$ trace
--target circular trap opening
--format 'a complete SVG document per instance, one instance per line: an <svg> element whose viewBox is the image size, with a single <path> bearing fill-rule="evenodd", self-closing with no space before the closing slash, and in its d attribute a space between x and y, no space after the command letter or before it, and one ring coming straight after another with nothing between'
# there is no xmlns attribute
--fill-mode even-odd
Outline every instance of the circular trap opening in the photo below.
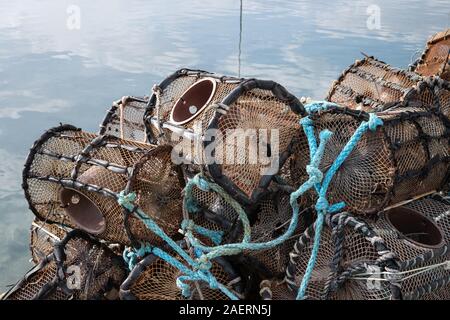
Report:
<svg viewBox="0 0 450 320"><path fill-rule="evenodd" d="M431 247L440 247L443 243L443 235L441 231L433 221L427 217L414 210L403 207L399 207L388 210L386 214L387 219L394 228L403 236L408 240L420 246Z"/></svg>
<svg viewBox="0 0 450 320"><path fill-rule="evenodd" d="M175 124L180 125L192 121L195 117L199 115L208 104L211 100L216 90L216 82L212 79L203 79L195 83L187 89L179 99L178 99L173 108L170 117L170 121Z"/></svg>
<svg viewBox="0 0 450 320"><path fill-rule="evenodd" d="M96 204L84 194L76 190L68 188L63 188L60 192L60 200L66 213L79 228L93 234L100 234L105 230L106 224L105 218L104 218L102 213Z"/></svg>

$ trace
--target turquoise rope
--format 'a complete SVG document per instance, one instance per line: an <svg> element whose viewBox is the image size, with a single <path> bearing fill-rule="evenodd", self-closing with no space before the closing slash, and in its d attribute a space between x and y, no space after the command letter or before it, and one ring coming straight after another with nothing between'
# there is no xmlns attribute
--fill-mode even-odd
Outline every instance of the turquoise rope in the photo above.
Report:
<svg viewBox="0 0 450 320"><path fill-rule="evenodd" d="M328 213L333 213L343 209L346 204L342 202L330 206L327 200L326 195L329 186L335 174L348 156L353 150L364 133L368 130L375 131L377 127L383 125L383 121L373 113L370 113L368 122L363 121L346 144L324 176L318 167L319 166L323 155L323 151L319 152L315 138L312 120L308 117L302 119L300 122L307 137L310 150L311 163L307 168L307 172L311 180L315 181L314 186L319 196L315 206L317 214L317 218L315 222L315 233L313 246L308 264L297 294L297 299L304 299L307 287L313 271L317 258L320 245L321 236L325 215ZM304 106L308 112L316 112L323 111L336 106L335 104L324 102L317 102ZM324 130L318 135L323 136L323 135L330 136L329 130Z"/></svg>
<svg viewBox="0 0 450 320"><path fill-rule="evenodd" d="M202 190L207 191L213 191L219 195L223 199L237 212L239 218L242 223L244 231L244 234L242 242L249 242L251 238L251 230L250 223L248 217L246 213L237 201L227 194L225 190L215 183L207 181L201 174L197 174L191 179L187 183L184 189L185 195L183 200L183 204L189 213L196 213L195 209L199 207L194 199L193 192L193 187L196 186ZM189 211L193 209L195 211Z"/></svg>
<svg viewBox="0 0 450 320"><path fill-rule="evenodd" d="M293 210L293 214L289 225L285 233L277 238L267 242L261 243L246 243L246 242L227 244L213 247L206 246L200 243L192 234L193 233L186 232L186 236L192 245L206 253L199 258L199 261L205 262L220 256L230 255L234 255L246 250L264 250L272 248L282 243L292 236L297 226L299 217L299 208L297 200L301 195L323 179L322 178L320 171L316 170L325 149L325 145L331 136L331 132L324 131L320 135L321 141L316 153L313 157L310 165L307 170L311 173L310 178L296 191L291 194L290 199L290 203ZM341 207L331 207L330 211L338 210Z"/></svg>
<svg viewBox="0 0 450 320"><path fill-rule="evenodd" d="M211 267L211 263L200 259L194 260L174 241L149 217L139 208L136 208L134 204L133 204L136 198L136 193L129 193L127 194L123 191L119 193L117 201L122 206L131 212L134 212L135 214L146 226L150 230L158 236L164 241L190 265L194 268L191 270L177 260L158 248L152 248L142 249L141 253L144 251L148 252L150 251L178 269L187 276L185 279L200 280L207 282L211 286L220 290L231 299L236 300L238 299L227 287L221 284L217 284L217 281L209 270ZM188 291L182 281L176 281L181 287L182 293L186 294ZM131 253L129 258L128 255L124 254L125 261L130 258L135 265L136 261ZM133 265L128 262L130 267Z"/></svg>
<svg viewBox="0 0 450 320"><path fill-rule="evenodd" d="M209 238L215 245L219 245L222 241L223 233L224 235L223 231L219 231L211 230L195 224L194 221L188 219L184 219L181 225L182 229L186 231L187 230L194 231L199 234Z"/></svg>

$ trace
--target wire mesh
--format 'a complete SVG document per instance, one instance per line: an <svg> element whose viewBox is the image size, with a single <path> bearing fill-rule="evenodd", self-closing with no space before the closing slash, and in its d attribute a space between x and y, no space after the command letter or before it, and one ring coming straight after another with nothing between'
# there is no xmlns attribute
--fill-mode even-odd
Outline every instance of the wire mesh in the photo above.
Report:
<svg viewBox="0 0 450 320"><path fill-rule="evenodd" d="M54 248L54 244L62 240L65 236L71 229L63 227L57 224L51 224L35 219L31 225L30 236L30 248L32 259L32 261L36 264L47 256L52 253Z"/></svg>
<svg viewBox="0 0 450 320"><path fill-rule="evenodd" d="M128 300L228 300L228 297L219 290L210 288L208 283L201 281L194 282L188 281L185 283L190 285L191 291L191 296L186 298L182 294L181 289L177 287L177 278L183 275L178 269L157 256L150 254L141 260L130 273L128 277L121 286L120 293L121 299ZM217 258L212 261L211 273L216 278L218 282L226 286L232 291L239 295L242 289L242 285L240 276L230 263L223 258ZM182 258L172 253L181 263L185 263Z"/></svg>
<svg viewBox="0 0 450 320"><path fill-rule="evenodd" d="M415 72L423 76L432 76L436 75L446 80L450 80L450 67L449 63L450 43L450 29L448 29L437 33L430 38L427 43L426 47L421 57L415 64L415 68L413 68Z"/></svg>
<svg viewBox="0 0 450 320"><path fill-rule="evenodd" d="M448 249L450 238L449 228L450 218L449 213L450 205L444 201L428 197L380 213L376 219L357 219L347 213L339 214L334 217L331 226L325 226L321 236L321 244L316 264L307 288L306 296L310 299L333 299L372 300L397 298L410 299L419 299L440 296L445 297L447 293L443 288L450 278L450 271L447 266L449 256ZM311 253L314 230L312 226L298 241L290 255L290 264L287 270L285 282L295 293L304 274ZM398 297L393 287L401 289ZM275 291L282 291L287 289L283 286ZM442 283L438 287L435 282Z"/></svg>
<svg viewBox="0 0 450 320"><path fill-rule="evenodd" d="M54 251L28 272L23 279L8 291L2 299L9 300L29 300L33 299L54 300L63 300L74 299L78 300L109 299L114 298L113 291L117 293L119 287L126 275L123 263L120 256L116 256L112 251L92 238L78 231L71 231L61 242L57 242Z"/></svg>
<svg viewBox="0 0 450 320"><path fill-rule="evenodd" d="M106 134L118 137L118 138L140 142L146 142L147 138L143 121L144 114L148 103L149 97L142 97L124 96L119 100L114 102L106 114L104 119L100 126L99 134L102 135Z"/></svg>
<svg viewBox="0 0 450 320"><path fill-rule="evenodd" d="M336 173L329 187L328 196L330 203L345 201L348 210L358 214L373 214L387 206L441 189L446 184L449 165L449 123L448 119L449 105L447 84L436 78L419 84L414 90L410 91L403 102L377 114L384 124L374 132L368 131L364 134ZM316 134L327 128L334 133L326 146L320 167L321 171L325 172L335 160L361 123L368 120L369 113L336 107L331 110L312 115ZM290 178L294 178L294 185L300 185L308 179L305 169L309 162L309 148L296 150L296 156L288 170Z"/></svg>
<svg viewBox="0 0 450 320"><path fill-rule="evenodd" d="M357 110L372 111L381 111L387 109L394 104L402 101L406 93L416 84L421 80L421 77L414 73L392 67L385 63L369 57L357 61L342 73L342 74L332 85L327 95L326 100Z"/></svg>
<svg viewBox="0 0 450 320"><path fill-rule="evenodd" d="M153 242L159 240L138 218L124 211L117 201L119 193L131 184L131 191L137 194L136 204L142 208L146 214L154 218L169 235L173 235L177 232L182 215L181 204L181 188L178 177L178 173L173 167L170 161L170 148L153 146L125 140L110 136L98 136L84 132L71 126L66 125L49 130L35 143L27 160L23 174L25 195L34 214L41 220L62 224L74 228L80 228L105 240L129 245L131 234L137 239ZM141 159L141 169L132 174L133 168Z"/></svg>

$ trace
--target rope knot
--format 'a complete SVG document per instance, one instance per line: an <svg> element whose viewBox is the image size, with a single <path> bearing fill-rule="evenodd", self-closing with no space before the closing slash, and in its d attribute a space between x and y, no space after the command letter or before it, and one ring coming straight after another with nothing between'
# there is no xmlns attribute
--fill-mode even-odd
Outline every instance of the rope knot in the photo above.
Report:
<svg viewBox="0 0 450 320"><path fill-rule="evenodd" d="M325 214L327 211L329 207L329 203L326 197L320 196L317 201L315 207L315 208L319 215L320 214Z"/></svg>
<svg viewBox="0 0 450 320"><path fill-rule="evenodd" d="M154 84L152 88L152 92L156 94L161 94L162 92L162 90L160 86L156 84Z"/></svg>
<svg viewBox="0 0 450 320"><path fill-rule="evenodd" d="M124 190L120 192L118 196L118 203L122 206L129 208L129 207L134 205L134 201L136 200L136 195L134 192L128 193Z"/></svg>
<svg viewBox="0 0 450 320"><path fill-rule="evenodd" d="M371 131L375 131L378 126L382 126L383 124L383 123L382 119L378 117L375 113L369 113L369 119L368 124L369 128Z"/></svg>
<svg viewBox="0 0 450 320"><path fill-rule="evenodd" d="M306 171L308 174L310 178L312 183L316 184L321 182L323 178L323 174L321 170L316 167L311 165L307 165L306 167Z"/></svg>
<svg viewBox="0 0 450 320"><path fill-rule="evenodd" d="M202 254L197 260L198 264L196 268L197 270L206 271L210 269L211 269L212 265L211 261L208 258L205 254Z"/></svg>

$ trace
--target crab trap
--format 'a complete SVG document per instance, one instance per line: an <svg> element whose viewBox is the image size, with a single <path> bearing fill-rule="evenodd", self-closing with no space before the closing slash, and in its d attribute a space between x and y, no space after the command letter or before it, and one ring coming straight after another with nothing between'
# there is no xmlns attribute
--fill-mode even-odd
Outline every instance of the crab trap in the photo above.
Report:
<svg viewBox="0 0 450 320"><path fill-rule="evenodd" d="M441 189L447 183L449 168L449 124L448 113L450 100L438 100L442 93L448 93L447 89L423 81L415 90L410 92L406 101L376 114L380 125L361 134L359 128L368 124L374 114L348 109L331 104L327 110L312 113L309 117L312 122L311 127L316 137L324 130L331 131L331 137L326 143L318 169L325 174L341 154L344 147L350 152L345 154L346 158L338 168L329 184L328 199L330 203L344 202L347 210L359 214L373 214L384 208L412 198L422 196ZM307 145L304 150L300 149L290 161L290 166L286 173L296 186L308 181L309 175L306 169L310 162L309 149ZM308 198L310 194L305 194L304 201ZM354 136L357 131L358 141ZM313 194L311 202L316 198Z"/></svg>
<svg viewBox="0 0 450 320"><path fill-rule="evenodd" d="M103 121L100 126L99 134L101 135L108 134L122 139L140 142L143 143L147 141L147 137L145 131L145 127L143 121L144 114L148 103L149 98L147 97L124 96L119 101L114 101L111 107L108 111Z"/></svg>
<svg viewBox="0 0 450 320"><path fill-rule="evenodd" d="M431 76L435 75L440 77L443 79L450 81L450 29L437 33L428 40L426 47L420 58L412 65L411 70L423 76Z"/></svg>
<svg viewBox="0 0 450 320"><path fill-rule="evenodd" d="M122 259L107 247L83 232L75 230L68 233L61 241L57 241L54 246L54 251L43 259L26 274L24 278L11 288L1 299L7 300L70 300L117 299L120 285L126 276L126 270Z"/></svg>
<svg viewBox="0 0 450 320"><path fill-rule="evenodd" d="M184 163L193 165L195 170L202 170L207 174L233 197L245 205L254 205L267 189L271 179L277 172L291 152L294 138L298 131L298 118L304 112L302 104L282 86L272 81L249 79L240 79L215 75L207 72L182 69L169 77L154 89L155 93L151 97L145 119L148 136L148 141L156 141L175 145L175 149ZM183 138L182 144L179 138Z"/></svg>
<svg viewBox="0 0 450 320"><path fill-rule="evenodd" d="M176 234L182 217L181 200L181 186L179 172L172 164L170 160L171 147L167 146L158 147L122 139L107 135L99 136L87 133L69 125L63 125L49 130L34 144L26 162L23 174L23 186L30 208L39 220L81 229L104 240L130 245L134 235L141 240L153 242L160 240L146 228L142 221L122 208L117 202L120 192L125 189L136 194L136 205L142 208L146 214L156 220L167 233L172 236Z"/></svg>
<svg viewBox="0 0 450 320"><path fill-rule="evenodd" d="M345 212L332 216L321 235L321 243L315 266L308 283L305 296L308 299L367 300L394 299L444 299L448 296L450 281L449 256L448 246L450 239L450 203L438 197L429 197L380 212L375 219L369 218L361 219ZM266 299L294 299L305 273L311 253L315 230L314 226L310 226L294 245L290 255L290 262L283 280L266 280L261 283L261 296Z"/></svg>
<svg viewBox="0 0 450 320"><path fill-rule="evenodd" d="M404 97L412 87L423 79L415 73L395 68L383 62L370 57L365 58L357 61L342 73L342 74L332 85L325 100L346 106L351 109L369 111L381 111L387 109L391 106L403 101Z"/></svg>

